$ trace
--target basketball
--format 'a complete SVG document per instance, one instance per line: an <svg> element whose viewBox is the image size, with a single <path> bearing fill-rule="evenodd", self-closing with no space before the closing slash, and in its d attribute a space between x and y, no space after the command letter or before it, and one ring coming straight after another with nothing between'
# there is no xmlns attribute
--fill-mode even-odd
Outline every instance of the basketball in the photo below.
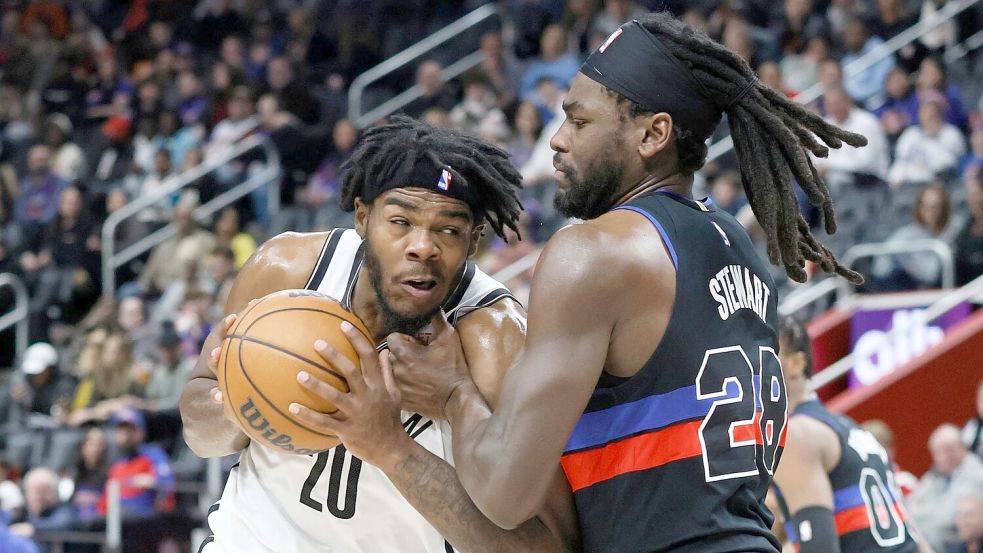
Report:
<svg viewBox="0 0 983 553"><path fill-rule="evenodd" d="M299 371L307 371L338 389L348 392L347 382L314 350L314 341L321 339L359 366L358 355L340 328L341 321L349 321L372 343L371 335L361 320L328 296L310 290L284 290L267 295L241 313L223 343L217 376L227 409L231 411L242 429L251 439L281 452L306 456L338 446L339 440L335 435L315 429L295 419L287 409L292 402L300 403L322 412L334 412L334 405L317 396L299 384L296 378Z"/></svg>

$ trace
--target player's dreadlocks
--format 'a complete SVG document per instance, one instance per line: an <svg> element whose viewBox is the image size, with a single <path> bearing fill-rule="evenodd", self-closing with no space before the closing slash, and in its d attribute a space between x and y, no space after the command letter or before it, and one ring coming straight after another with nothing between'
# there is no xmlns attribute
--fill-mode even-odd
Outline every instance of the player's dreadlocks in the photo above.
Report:
<svg viewBox="0 0 983 553"><path fill-rule="evenodd" d="M485 219L498 236L505 238L504 228L508 227L518 234L517 221L522 208L516 192L521 186L521 176L511 163L508 152L459 131L437 128L405 116L393 116L389 124L369 129L364 134L359 146L343 166L341 207L348 212L354 210L356 196L369 201L398 182L405 182L419 160L428 159L438 166L447 166L452 175L455 186L466 186L478 209L473 208L476 224Z"/></svg>
<svg viewBox="0 0 983 553"><path fill-rule="evenodd" d="M848 132L826 122L820 117L757 80L747 61L665 12L642 15L636 19L666 46L674 57L684 63L707 91L719 99L717 105L727 116L749 204L767 236L767 252L772 263L783 265L790 278L800 282L806 281L805 260L816 262L827 272L836 272L856 284L864 282L861 275L840 265L833 254L812 236L808 224L799 212L793 181L797 182L814 206L821 208L826 233L833 234L837 228L829 192L806 152L826 158L830 147L839 148L844 143L857 147L866 145L867 139L861 135ZM692 172L700 168L706 159L707 147L699 138L683 130L677 137L681 172ZM632 108L633 115L646 111L635 104ZM817 142L817 136L826 146Z"/></svg>

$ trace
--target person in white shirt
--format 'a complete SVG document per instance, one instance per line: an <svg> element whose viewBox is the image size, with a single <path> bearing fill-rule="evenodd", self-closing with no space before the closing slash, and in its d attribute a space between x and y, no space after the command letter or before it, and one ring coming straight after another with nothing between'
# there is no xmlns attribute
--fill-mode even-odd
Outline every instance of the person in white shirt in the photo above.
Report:
<svg viewBox="0 0 983 553"><path fill-rule="evenodd" d="M861 148L846 147L830 150L827 158L813 158L814 165L831 183L839 181L856 182L858 175L862 178L876 177L881 180L886 179L890 162L888 143L883 129L876 116L866 110L856 106L850 95L841 87L834 87L826 92L822 100L827 121L849 131L867 136L868 146Z"/></svg>
<svg viewBox="0 0 983 553"><path fill-rule="evenodd" d="M905 184L920 184L928 182L938 175L955 170L966 149L965 139L958 128L945 122L943 118L944 107L942 99L934 99L922 102L918 112L919 124L908 128L901 135L895 148L895 160L889 172L888 179L892 187L899 187Z"/></svg>

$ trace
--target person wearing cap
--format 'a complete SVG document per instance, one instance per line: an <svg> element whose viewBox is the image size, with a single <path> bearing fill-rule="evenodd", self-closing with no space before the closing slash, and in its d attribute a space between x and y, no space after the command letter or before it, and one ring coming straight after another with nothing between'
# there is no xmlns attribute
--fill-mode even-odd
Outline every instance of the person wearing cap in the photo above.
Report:
<svg viewBox="0 0 983 553"><path fill-rule="evenodd" d="M81 147L70 140L74 129L69 117L62 113L53 113L46 119L44 141L52 149L52 169L54 174L70 182L77 181L87 175L87 166L84 152Z"/></svg>
<svg viewBox="0 0 983 553"><path fill-rule="evenodd" d="M172 511L175 505L175 479L168 456L161 447L153 443L146 443L146 424L144 416L140 411L129 407L117 410L112 419L115 426L115 437L119 456L109 469L108 480L119 482L122 513L124 517L150 517L157 513ZM98 506L100 514L106 515L108 503L108 491L104 491Z"/></svg>
<svg viewBox="0 0 983 553"><path fill-rule="evenodd" d="M66 405L72 389L71 379L61 375L58 368L59 354L51 344L40 342L32 345L25 350L20 365L20 375L11 387L11 397L24 413L33 413L46 416L55 414Z"/></svg>

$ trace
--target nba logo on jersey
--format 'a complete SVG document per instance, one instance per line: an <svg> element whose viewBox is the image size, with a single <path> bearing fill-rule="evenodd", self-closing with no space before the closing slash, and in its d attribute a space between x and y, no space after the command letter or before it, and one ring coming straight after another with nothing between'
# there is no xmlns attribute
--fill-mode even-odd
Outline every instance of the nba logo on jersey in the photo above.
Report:
<svg viewBox="0 0 983 553"><path fill-rule="evenodd" d="M607 39L599 48L599 53L604 53L607 48L624 32L620 28L610 35Z"/></svg>
<svg viewBox="0 0 983 553"><path fill-rule="evenodd" d="M437 187L442 190L447 191L450 187L452 180L452 175L447 169L443 169L439 180L437 184Z"/></svg>

